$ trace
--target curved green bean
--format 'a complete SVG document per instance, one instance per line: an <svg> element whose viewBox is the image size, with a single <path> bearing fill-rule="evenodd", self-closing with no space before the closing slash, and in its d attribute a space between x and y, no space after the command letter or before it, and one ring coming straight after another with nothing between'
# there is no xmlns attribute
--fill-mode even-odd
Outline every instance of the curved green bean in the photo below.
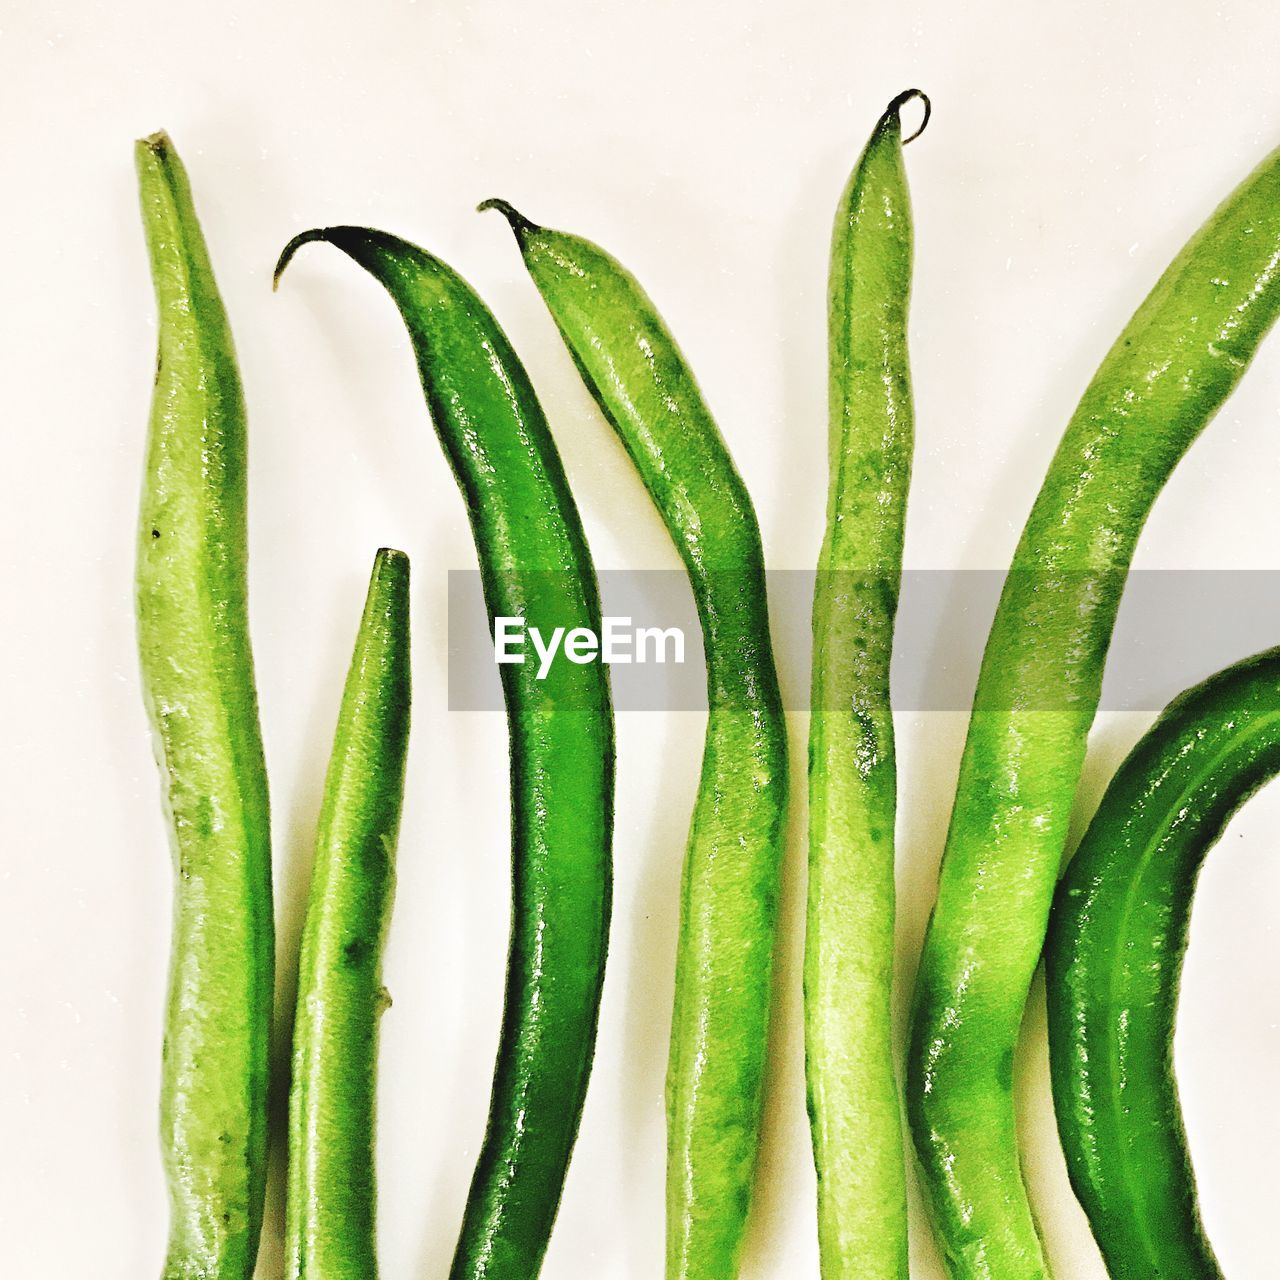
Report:
<svg viewBox="0 0 1280 1280"><path fill-rule="evenodd" d="M403 797L410 708L409 561L400 551L378 551L343 697L324 791L300 961L289 1113L287 1251L291 1280L373 1280L376 1276L374 1132L379 1018L389 1002L381 980L381 958L393 896L395 854Z"/></svg>
<svg viewBox="0 0 1280 1280"><path fill-rule="evenodd" d="M194 208L187 175L166 134L139 141L136 152L143 215L158 305L158 352L138 538L136 580L139 653L143 688L165 791L176 874L172 953L162 1079L161 1132L172 1211L164 1280L251 1280L262 1220L267 1154L266 1109L274 965L269 807L247 619L245 409L231 334Z"/></svg>
<svg viewBox="0 0 1280 1280"><path fill-rule="evenodd" d="M598 663L555 662L542 680L536 663L500 665L511 741L512 923L503 1021L488 1122L451 1271L452 1280L528 1280L538 1274L551 1232L583 1105L593 1055L609 925L614 773L613 721L606 668ZM527 374L490 311L460 276L428 252L384 233L351 226L305 232L288 244L276 268L277 279L299 247L314 240L332 243L372 274L392 295L408 328L433 423L466 503L490 617L521 617L547 635L556 627L601 629L595 573L561 463Z"/></svg>
<svg viewBox="0 0 1280 1280"><path fill-rule="evenodd" d="M668 1077L667 1274L670 1280L725 1280L736 1275L757 1158L787 779L785 723L772 655L761 544L754 508L689 368L656 309L635 279L598 246L578 237L537 227L502 201L484 202L507 216L534 282L551 312L583 378L625 446L675 542L689 574L705 639L709 711L700 782L684 868L674 1013Z"/></svg>
<svg viewBox="0 0 1280 1280"><path fill-rule="evenodd" d="M830 472L827 523L815 585L809 764L809 879L805 966L806 1075L818 1190L819 1239L824 1280L906 1280L907 1222L904 1152L892 1038L895 890L896 765L889 679L915 431L906 341L913 243L910 203L902 157L901 108L920 97L928 120L928 98L913 89L891 101L856 165L839 204L832 241L829 295Z"/></svg>
<svg viewBox="0 0 1280 1280"><path fill-rule="evenodd" d="M1121 765L1058 888L1045 951L1054 1105L1071 1179L1114 1280L1175 1277L1179 1280L1223 1280L1202 1225L1173 1070L1175 1016L1195 885L1203 862L1237 808L1280 771L1280 649L1273 649L1220 672L1173 701Z"/></svg>
<svg viewBox="0 0 1280 1280"><path fill-rule="evenodd" d="M1105 358L1066 430L1018 544L984 654L941 871L937 903L929 927L917 980L907 1076L908 1113L937 1235L952 1276L966 1280L1040 1280L1049 1274L1020 1170L1013 1096L1014 1053L1029 987L1040 954L1067 828L1125 576L1149 509L1175 465L1235 386L1280 309L1280 157L1274 152L1227 198L1171 264Z"/></svg>

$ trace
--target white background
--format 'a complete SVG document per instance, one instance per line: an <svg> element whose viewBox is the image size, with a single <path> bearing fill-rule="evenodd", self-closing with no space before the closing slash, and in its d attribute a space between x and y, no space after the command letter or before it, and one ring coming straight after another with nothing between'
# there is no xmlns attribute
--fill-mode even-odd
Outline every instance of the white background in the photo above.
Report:
<svg viewBox="0 0 1280 1280"><path fill-rule="evenodd" d="M282 976L293 958L328 741L372 553L380 543L406 548L416 570L414 735L387 980L379 1144L383 1273L387 1280L445 1275L485 1114L504 959L507 881L504 730L500 716L446 711L444 571L474 564L460 504L430 431L400 323L380 289L334 252L309 250L273 298L269 268L291 233L327 221L369 222L420 241L454 262L487 296L526 358L562 449L600 567L673 567L677 562L648 500L578 383L500 219L471 212L479 198L502 194L537 219L597 237L641 276L684 345L756 499L773 568L813 567L825 494L824 274L829 223L845 176L888 97L917 83L934 97L932 127L907 153L919 236L912 333L919 443L907 551L911 567L1003 567L1062 426L1095 364L1166 262L1221 197L1280 139L1280 9L1270 2L886 3L664 0L518 3L56 3L10 0L0 8L0 315L3 861L0 867L0 1272L7 1277L124 1280L158 1273L166 1210L154 1133L170 890L166 845L135 667L131 594L134 523L153 359L154 315L132 175L131 140L163 125L186 159L238 342L251 412L253 624L274 809ZM550 1280L645 1278L661 1274L664 1068L678 873L701 739L698 716L632 713L620 720L616 922L595 1076L545 1275ZM1202 882L1187 976L1177 1060L1208 1225L1232 1280L1274 1275L1280 983L1277 979L1275 788L1234 823ZM1276 337L1161 498L1137 556L1144 567L1280 568L1280 339ZM803 1104L798 962L803 881L803 718L794 716L796 779L767 1134L745 1274L754 1280L817 1277L813 1191ZM901 1002L905 1004L950 802L964 718L920 713L901 722ZM1046 1092L1043 1017L1036 994L1019 1075L1030 1176L1060 1278L1097 1280L1104 1274L1063 1175ZM1080 811L1150 717L1100 721ZM274 1189L261 1275L281 1275L279 1191ZM921 1218L914 1215L914 1276L942 1276ZM787 682L804 687L794 653L780 653ZM1190 665L1168 692L1208 674Z"/></svg>

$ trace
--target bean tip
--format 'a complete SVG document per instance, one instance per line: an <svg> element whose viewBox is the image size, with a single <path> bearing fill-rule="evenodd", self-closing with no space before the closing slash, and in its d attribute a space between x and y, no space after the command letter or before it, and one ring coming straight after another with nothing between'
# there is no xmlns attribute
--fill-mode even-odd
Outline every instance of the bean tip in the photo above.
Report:
<svg viewBox="0 0 1280 1280"><path fill-rule="evenodd" d="M903 137L902 142L904 146L917 138L925 131L930 119L932 107L928 95L918 88L910 88L898 94L888 105L883 116L886 120L892 116L900 118L902 108L912 100L919 100L923 109L923 117L918 127L909 135Z"/></svg>
<svg viewBox="0 0 1280 1280"><path fill-rule="evenodd" d="M156 131L137 141L138 150L144 150L160 158L164 158L172 150L172 142L166 131L162 129Z"/></svg>
<svg viewBox="0 0 1280 1280"><path fill-rule="evenodd" d="M400 567L407 568L409 563L409 556L403 551L395 548L383 546L376 551L375 565L394 565Z"/></svg>
<svg viewBox="0 0 1280 1280"><path fill-rule="evenodd" d="M506 218L517 238L535 232L539 229L534 223L523 215L509 202L500 198L488 198L480 203L477 207L477 212L495 210L499 212Z"/></svg>
<svg viewBox="0 0 1280 1280"><path fill-rule="evenodd" d="M316 228L301 233L293 237L281 251L273 272L272 283L273 292L277 290L282 275L296 253L303 245L317 241L325 241L330 239L329 229L323 228Z"/></svg>
<svg viewBox="0 0 1280 1280"><path fill-rule="evenodd" d="M399 597L406 608L410 579L410 560L406 553L395 548L381 547L376 553L370 578L370 597L376 591L384 596Z"/></svg>

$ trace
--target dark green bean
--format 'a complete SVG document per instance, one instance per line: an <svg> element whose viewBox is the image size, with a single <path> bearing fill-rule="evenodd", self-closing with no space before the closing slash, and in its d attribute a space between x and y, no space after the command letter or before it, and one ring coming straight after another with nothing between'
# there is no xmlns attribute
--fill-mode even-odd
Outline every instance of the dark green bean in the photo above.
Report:
<svg viewBox="0 0 1280 1280"><path fill-rule="evenodd" d="M1274 649L1228 668L1176 699L1135 747L1114 777L1057 891L1045 953L1054 1102L1071 1178L1114 1280L1222 1280L1222 1273L1203 1230L1173 1070L1174 1025L1194 891L1202 863L1238 807L1280 771L1280 649Z"/></svg>
<svg viewBox="0 0 1280 1280"><path fill-rule="evenodd" d="M542 680L536 664L501 665L511 741L512 923L504 1018L485 1140L479 1156L451 1274L452 1280L528 1280L538 1274L551 1232L583 1105L593 1055L609 925L614 772L613 720L605 667L557 661ZM314 240L332 243L372 274L390 292L407 326L432 419L464 498L477 550L490 619L519 616L548 635L556 627L602 629L594 570L560 460L527 375L498 324L474 291L448 266L423 250L380 231L336 226L299 235L284 249L276 280L299 247Z"/></svg>

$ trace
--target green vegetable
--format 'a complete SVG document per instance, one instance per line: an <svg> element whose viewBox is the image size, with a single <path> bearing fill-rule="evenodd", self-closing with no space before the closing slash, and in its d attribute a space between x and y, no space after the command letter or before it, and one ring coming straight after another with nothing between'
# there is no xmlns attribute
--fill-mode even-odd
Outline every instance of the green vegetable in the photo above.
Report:
<svg viewBox="0 0 1280 1280"><path fill-rule="evenodd" d="M1013 1097L1013 1056L1030 983L1043 943L1048 913L1123 583L1141 528L1167 476L1234 387L1280 309L1280 150L1233 192L1172 263L1104 360L1067 428L1019 542L984 655L940 877L939 893L917 980L907 1079L908 1114L939 1241L952 1277L1032 1280L1049 1275L1020 1172Z"/></svg>
<svg viewBox="0 0 1280 1280"><path fill-rule="evenodd" d="M828 1280L906 1280L907 1220L904 1157L892 1039L895 885L896 770L889 679L913 443L913 413L907 352L907 315L911 281L912 224L902 153L901 107L918 96L928 121L929 99L913 89L891 101L853 171L837 212L832 245L829 302L830 474L827 525L815 586L809 780L809 891L805 967L806 1065L813 1146L817 1172L822 1275Z"/></svg>
<svg viewBox="0 0 1280 1280"><path fill-rule="evenodd" d="M266 1103L273 988L273 930L268 798L247 621L245 409L232 340L192 201L187 175L168 138L162 132L136 144L143 216L158 304L158 353L137 549L138 640L143 688L165 791L176 873L172 955L162 1080L161 1131L172 1213L165 1280L249 1280L253 1273L262 1219L267 1152Z"/></svg>
<svg viewBox="0 0 1280 1280"><path fill-rule="evenodd" d="M614 775L613 719L605 668L558 661L540 681L535 663L501 665L511 742L513 908L504 1019L486 1132L451 1273L452 1280L526 1280L539 1274L578 1127L593 1055L609 925ZM561 463L527 375L499 326L477 295L452 269L425 251L384 233L351 226L305 232L287 245L276 268L277 280L297 249L312 240L332 243L372 274L390 292L408 328L431 417L466 502L490 617L523 617L529 627L600 630L600 609L593 566Z"/></svg>
<svg viewBox="0 0 1280 1280"><path fill-rule="evenodd" d="M667 1275L672 1280L726 1280L736 1274L757 1158L787 779L785 723L771 650L761 541L751 501L675 341L637 281L603 250L581 238L537 227L502 201L485 201L509 218L528 269L592 393L621 439L665 522L690 576L706 642L709 713L700 784L684 870L673 1027L668 1079Z"/></svg>
<svg viewBox="0 0 1280 1280"><path fill-rule="evenodd" d="M1202 863L1237 808L1280 771L1280 649L1273 649L1220 672L1174 701L1121 765L1057 891L1046 952L1049 1029L1055 1109L1072 1180L1114 1280L1221 1280L1222 1274L1203 1231L1173 1072L1174 1023L1194 889Z"/></svg>
<svg viewBox="0 0 1280 1280"><path fill-rule="evenodd" d="M376 1276L374 1134L378 1021L389 1001L381 983L381 958L393 893L395 853L403 795L410 706L409 561L401 552L383 549L377 555L340 711L321 812L300 963L289 1115L289 1163L287 1217L289 1273L293 1280L372 1280Z"/></svg>

